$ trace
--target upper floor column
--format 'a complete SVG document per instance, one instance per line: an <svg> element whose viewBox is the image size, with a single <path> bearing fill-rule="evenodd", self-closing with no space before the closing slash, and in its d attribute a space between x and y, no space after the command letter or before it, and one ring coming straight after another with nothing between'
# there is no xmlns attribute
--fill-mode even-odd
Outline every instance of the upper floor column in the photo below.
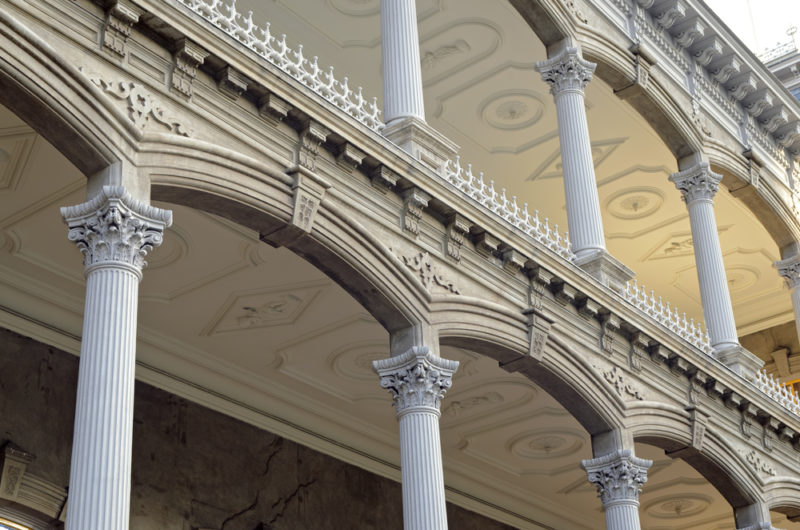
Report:
<svg viewBox="0 0 800 530"><path fill-rule="evenodd" d="M749 378L762 366L763 362L740 346L734 318L715 217L713 199L718 190L722 176L711 171L708 162L703 161L697 162L697 157L693 157L688 161L695 164L682 171L672 174L669 178L681 192L688 209L697 272L703 311L711 343L715 356L734 371Z"/></svg>
<svg viewBox="0 0 800 530"><path fill-rule="evenodd" d="M578 48L565 41L556 53L546 60L537 63L536 68L541 74L544 81L550 85L550 91L555 100L562 162L567 214L571 245L576 257L574 262L611 287L621 289L628 280L633 277L633 273L622 264L608 255L605 244L603 226L586 114L584 89L592 78L596 65L583 59Z"/></svg>
<svg viewBox="0 0 800 530"><path fill-rule="evenodd" d="M441 170L448 159L454 159L459 147L429 126L425 120L423 90L415 0L381 0L382 61L383 85L383 107L385 127L383 134L414 157L437 170Z"/></svg>
<svg viewBox="0 0 800 530"><path fill-rule="evenodd" d="M67 530L101 529L108 530L127 530L129 526L134 389L138 288L147 254L162 243L164 229L171 224L171 212L154 207L133 198L123 186L104 186L90 201L62 209L61 213L69 228L68 238L75 242L83 255L86 280L86 294L80 356L66 526Z"/></svg>

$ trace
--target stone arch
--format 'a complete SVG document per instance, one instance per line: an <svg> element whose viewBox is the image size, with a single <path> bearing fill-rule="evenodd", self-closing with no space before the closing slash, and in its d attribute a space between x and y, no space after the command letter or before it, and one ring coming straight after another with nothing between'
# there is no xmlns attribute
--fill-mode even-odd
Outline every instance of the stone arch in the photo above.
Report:
<svg viewBox="0 0 800 530"><path fill-rule="evenodd" d="M618 429L622 426L622 402L608 387L603 385L603 380L585 358L552 333L547 341L544 354L538 359L530 355L527 320L523 315L478 299L467 299L456 302L452 297L447 300L434 303L431 318L438 333L440 344L464 349L495 359L505 370L522 373L558 401L592 436ZM479 315L481 318L469 318L468 314Z"/></svg>
<svg viewBox="0 0 800 530"><path fill-rule="evenodd" d="M664 408L650 410L628 426L635 442L645 443L660 448L670 457L682 459L708 481L728 502L734 510L759 503L763 500L759 487L761 481L755 472L747 466L743 456L727 443L724 435L713 430L706 429L699 442L692 439L692 424L687 414Z"/></svg>
<svg viewBox="0 0 800 530"><path fill-rule="evenodd" d="M796 480L786 480L769 484L765 489L767 495L769 499L768 506L770 510L784 514L791 520L796 521L800 520L800 481Z"/></svg>
<svg viewBox="0 0 800 530"><path fill-rule="evenodd" d="M124 158L125 147L135 135L134 129L117 112L103 106L103 97L93 84L46 42L26 27L6 9L0 7L0 102L26 122L56 148L85 175L90 176L103 170Z"/></svg>
<svg viewBox="0 0 800 530"><path fill-rule="evenodd" d="M291 230L293 195L293 178L277 169L254 159L204 142L170 136L159 138L158 143L144 143L140 146L139 169L150 182L152 199L183 205L223 217L258 232L262 240L275 246L282 246L308 261L340 285L391 333L426 321L427 294L414 277L376 236L334 203L323 200L310 233Z"/></svg>

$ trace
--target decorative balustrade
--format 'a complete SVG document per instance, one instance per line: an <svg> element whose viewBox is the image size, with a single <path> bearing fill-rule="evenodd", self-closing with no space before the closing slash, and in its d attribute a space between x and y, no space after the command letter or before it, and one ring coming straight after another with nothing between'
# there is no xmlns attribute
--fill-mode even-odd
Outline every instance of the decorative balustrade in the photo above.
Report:
<svg viewBox="0 0 800 530"><path fill-rule="evenodd" d="M520 230L564 259L571 261L575 257L570 248L568 233L561 235L557 225L551 227L547 218L542 223L536 210L533 215L529 215L527 202L520 208L515 195L511 199L507 198L505 188L499 194L495 189L493 180L487 185L484 181L482 172L475 176L472 171L471 163L465 168L461 166L460 158L456 158L455 162L448 160L444 168L443 177L460 191L478 203L516 228Z"/></svg>
<svg viewBox="0 0 800 530"><path fill-rule="evenodd" d="M764 64L778 58L796 51L797 47L794 41L790 39L790 41L780 44L772 48L766 50L757 56Z"/></svg>
<svg viewBox="0 0 800 530"><path fill-rule="evenodd" d="M648 294L644 286L639 286L636 280L627 283L624 293L624 298L630 303L670 331L676 334L708 355L712 353L708 333L703 331L702 326L693 319L687 319L686 314L680 314L677 308L672 308L669 302L664 304L661 297L656 297L652 289Z"/></svg>
<svg viewBox="0 0 800 530"><path fill-rule="evenodd" d="M360 86L354 90L349 87L347 76L341 82L334 77L333 67L329 67L327 71L319 67L317 55L310 60L304 57L302 43L293 49L287 45L285 33L278 39L271 34L269 21L265 23L263 28L257 26L252 19L252 10L245 16L236 11L236 0L231 0L229 5L220 0L176 0L250 49L371 129L378 131L384 127L377 102L377 98L365 99Z"/></svg>
<svg viewBox="0 0 800 530"><path fill-rule="evenodd" d="M796 393L790 388L779 383L773 376L768 374L762 370L756 373L755 386L758 388L773 400L794 414L800 416L800 399Z"/></svg>

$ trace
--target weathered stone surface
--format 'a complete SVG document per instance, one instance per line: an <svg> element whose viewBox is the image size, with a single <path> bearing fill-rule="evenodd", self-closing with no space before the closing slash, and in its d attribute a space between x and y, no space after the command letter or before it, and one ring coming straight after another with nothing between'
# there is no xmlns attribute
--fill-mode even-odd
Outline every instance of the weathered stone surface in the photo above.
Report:
<svg viewBox="0 0 800 530"><path fill-rule="evenodd" d="M137 382L135 397L131 528L135 530L263 530L364 528L402 529L401 485L145 384ZM0 389L5 397L0 402L0 438L11 441L37 456L28 467L28 472L63 487L68 482L78 358L6 330L0 330ZM449 527L464 530L502 530L512 528L452 505L448 505Z"/></svg>

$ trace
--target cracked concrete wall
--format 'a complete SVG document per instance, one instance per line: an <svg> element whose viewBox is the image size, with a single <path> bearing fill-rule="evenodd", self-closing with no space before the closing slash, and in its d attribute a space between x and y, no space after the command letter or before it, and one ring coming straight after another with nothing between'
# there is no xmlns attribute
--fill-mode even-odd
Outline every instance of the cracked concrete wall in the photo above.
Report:
<svg viewBox="0 0 800 530"><path fill-rule="evenodd" d="M131 528L138 530L204 530L377 529L402 529L401 489L399 484L137 381L135 399ZM0 438L11 441L37 457L27 471L57 485L67 486L78 363L78 358L9 331L0 329ZM461 530L503 530L512 528L452 505L448 505L449 527Z"/></svg>

